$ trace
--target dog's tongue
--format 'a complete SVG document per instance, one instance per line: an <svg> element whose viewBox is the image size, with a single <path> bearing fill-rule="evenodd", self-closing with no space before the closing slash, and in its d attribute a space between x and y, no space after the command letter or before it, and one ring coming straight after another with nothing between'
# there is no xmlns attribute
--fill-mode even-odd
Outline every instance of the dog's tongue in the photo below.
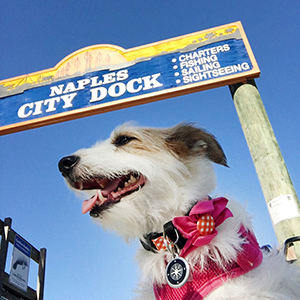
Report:
<svg viewBox="0 0 300 300"><path fill-rule="evenodd" d="M99 191L92 197L88 200L85 200L82 205L82 213L85 214L93 209L93 208L96 204L97 201L99 201L99 206L103 204L104 203L106 199L103 199L101 200L98 193L101 191ZM113 191L116 190L118 186L121 181L122 180L118 178L114 180L109 182L101 192L102 196L105 197L109 198L110 200L114 200L112 199L110 199L109 194Z"/></svg>
<svg viewBox="0 0 300 300"><path fill-rule="evenodd" d="M98 199L99 199L98 194L97 192L93 197L88 200L85 200L82 205L82 213L85 214L91 210L95 205Z"/></svg>

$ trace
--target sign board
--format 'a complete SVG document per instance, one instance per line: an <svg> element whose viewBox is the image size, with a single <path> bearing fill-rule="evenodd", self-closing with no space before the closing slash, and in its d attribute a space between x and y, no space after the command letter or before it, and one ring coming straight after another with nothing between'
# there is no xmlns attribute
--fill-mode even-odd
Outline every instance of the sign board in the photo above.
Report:
<svg viewBox="0 0 300 300"><path fill-rule="evenodd" d="M28 283L29 267L30 262L31 248L30 244L29 244L16 234L14 245L10 271L9 282L22 290L26 292L27 290Z"/></svg>
<svg viewBox="0 0 300 300"><path fill-rule="evenodd" d="M111 45L97 45L81 49L69 55L53 68L42 71L0 81L0 135L83 117L190 93L245 81L259 76L260 72L240 21L226 25L143 46L126 50L120 47Z"/></svg>

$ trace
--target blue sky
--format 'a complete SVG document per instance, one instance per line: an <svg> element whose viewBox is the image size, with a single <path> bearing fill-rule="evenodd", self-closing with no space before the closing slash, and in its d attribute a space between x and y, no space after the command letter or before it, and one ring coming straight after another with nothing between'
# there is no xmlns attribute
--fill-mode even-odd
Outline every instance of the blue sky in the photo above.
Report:
<svg viewBox="0 0 300 300"><path fill-rule="evenodd" d="M118 237L94 225L89 216L81 214L81 200L68 190L57 168L58 159L83 147L89 147L100 139L106 139L113 128L119 124L133 120L144 126L169 127L183 121L193 122L213 133L219 140L227 156L230 169L216 165L218 184L215 194L228 195L242 203L247 203L249 212L254 216L253 221L260 244L276 245L277 242L259 183L228 87L219 88L108 113L8 135L0 137L0 218L11 217L13 221L13 229L38 248L47 247L45 300L75 299L131 299L139 277L134 258L135 249L140 246L137 242L128 246ZM299 19L300 3L296 1L236 1L155 1L69 1L31 1L16 0L1 2L0 35L0 80L53 67L66 56L81 48L97 44L113 44L127 49L241 20L261 71L261 76L256 82L297 193L300 184L298 150L300 146L299 131L299 62L298 55L300 43ZM36 265L31 263L30 286L36 287Z"/></svg>

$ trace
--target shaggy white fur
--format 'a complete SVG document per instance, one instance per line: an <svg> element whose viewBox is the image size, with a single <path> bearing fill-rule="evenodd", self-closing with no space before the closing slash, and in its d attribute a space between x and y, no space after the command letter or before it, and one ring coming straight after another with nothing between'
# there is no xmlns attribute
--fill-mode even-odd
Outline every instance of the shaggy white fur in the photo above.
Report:
<svg viewBox="0 0 300 300"><path fill-rule="evenodd" d="M188 124L181 124L169 129L142 128L126 124L117 128L108 140L99 143L88 149L82 149L60 161L59 168L71 188L75 191L83 191L90 200L85 201L83 211L90 211L91 216L104 227L115 231L127 241L137 238L144 240L144 236L151 232L162 232L164 224L177 216L184 216L194 204L209 195L215 189L215 177L212 162L226 165L226 158L215 138L206 132ZM264 254L263 262L259 267L235 279L226 281L224 285L211 292L205 299L211 300L232 299L300 299L300 279L298 267L286 263L283 255L274 251ZM240 204L230 200L228 206L234 217L226 219L218 228L218 234L208 245L201 247L189 254L186 258L192 269L196 264L204 267L209 256L221 266L226 262L234 261L243 242L238 232L242 223L247 230L252 231L251 219ZM142 276L138 299L155 299L153 291L153 283L166 284L165 274L166 261L170 261L172 256L168 251L156 253L141 248L138 252L137 257Z"/></svg>

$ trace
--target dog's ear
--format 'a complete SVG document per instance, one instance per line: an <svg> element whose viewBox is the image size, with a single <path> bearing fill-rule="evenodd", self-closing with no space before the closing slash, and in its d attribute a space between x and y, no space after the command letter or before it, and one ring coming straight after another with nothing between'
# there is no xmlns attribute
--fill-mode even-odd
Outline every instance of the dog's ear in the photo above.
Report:
<svg viewBox="0 0 300 300"><path fill-rule="evenodd" d="M195 155L206 155L212 162L223 165L228 167L226 157L220 145L215 138L215 137L204 130L195 127L190 124L182 123L170 129L167 136L167 141L168 145L174 152L180 156Z"/></svg>

